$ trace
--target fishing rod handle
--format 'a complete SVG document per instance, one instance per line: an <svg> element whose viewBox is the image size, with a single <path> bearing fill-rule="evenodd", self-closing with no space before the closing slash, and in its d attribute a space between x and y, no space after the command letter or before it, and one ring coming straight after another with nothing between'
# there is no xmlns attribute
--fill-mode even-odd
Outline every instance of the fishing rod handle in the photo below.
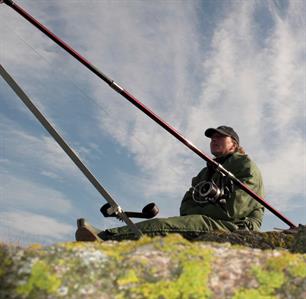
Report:
<svg viewBox="0 0 306 299"><path fill-rule="evenodd" d="M14 5L14 2L11 0L0 0L0 4L4 3L10 6Z"/></svg>

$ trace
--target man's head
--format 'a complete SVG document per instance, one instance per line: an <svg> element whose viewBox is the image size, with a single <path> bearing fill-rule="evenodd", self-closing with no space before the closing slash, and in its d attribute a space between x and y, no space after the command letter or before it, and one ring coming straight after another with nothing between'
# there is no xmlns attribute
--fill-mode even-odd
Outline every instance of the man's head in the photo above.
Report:
<svg viewBox="0 0 306 299"><path fill-rule="evenodd" d="M220 126L217 128L210 128L205 131L205 136L211 138L210 149L211 147L211 152L214 156L218 157L227 155L227 154L235 152L239 147L239 137L237 133L230 127L226 126Z"/></svg>

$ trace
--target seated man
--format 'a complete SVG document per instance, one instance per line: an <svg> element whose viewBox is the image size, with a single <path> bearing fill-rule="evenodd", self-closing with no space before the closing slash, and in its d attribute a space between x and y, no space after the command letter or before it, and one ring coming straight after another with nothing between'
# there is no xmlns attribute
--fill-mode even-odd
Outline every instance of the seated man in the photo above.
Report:
<svg viewBox="0 0 306 299"><path fill-rule="evenodd" d="M180 216L165 218L159 218L143 221L136 224L143 234L152 236L159 235L164 235L168 233L179 233L188 237L196 236L202 233L209 232L216 230L229 231L234 231L240 229L259 231L264 213L264 207L244 191L233 185L229 179L215 170L212 166L208 165L197 176L192 179L192 186L186 193L183 198L180 209ZM259 170L253 161L247 156L242 148L239 144L239 136L231 127L223 126L216 128L210 128L205 131L205 135L211 139L210 145L211 153L215 156L214 160L225 168L257 194L263 198L263 184L261 175ZM76 234L76 241L115 240L131 239L136 238L130 228L126 226L109 229L102 231L93 227L83 219L79 219Z"/></svg>

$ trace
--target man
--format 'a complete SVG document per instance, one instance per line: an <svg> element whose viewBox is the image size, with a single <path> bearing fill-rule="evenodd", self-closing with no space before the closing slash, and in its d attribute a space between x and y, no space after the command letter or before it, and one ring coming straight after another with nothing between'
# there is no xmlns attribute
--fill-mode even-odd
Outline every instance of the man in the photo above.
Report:
<svg viewBox="0 0 306 299"><path fill-rule="evenodd" d="M212 166L208 165L197 176L192 179L192 186L186 193L183 198L180 209L180 216L165 218L158 218L137 223L137 227L145 234L152 236L159 235L164 235L168 233L180 233L190 238L198 236L199 234L216 230L229 231L234 231L239 229L259 231L264 213L264 208L258 202L245 192L233 185L229 179L215 170ZM259 170L255 164L245 153L243 149L240 145L238 134L230 127L226 126L220 126L217 128L210 128L205 131L205 136L211 138L210 146L211 152L215 157L215 161L220 164L257 194L263 198L263 184L261 175ZM76 234L76 240L80 241L111 240L134 239L134 234L127 226L101 231L92 226L83 219L79 219Z"/></svg>

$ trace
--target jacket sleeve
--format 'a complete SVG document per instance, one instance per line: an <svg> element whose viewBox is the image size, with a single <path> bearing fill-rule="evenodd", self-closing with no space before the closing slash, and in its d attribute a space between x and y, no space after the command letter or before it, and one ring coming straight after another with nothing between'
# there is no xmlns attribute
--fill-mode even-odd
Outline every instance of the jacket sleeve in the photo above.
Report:
<svg viewBox="0 0 306 299"><path fill-rule="evenodd" d="M253 198L244 191L239 188L235 187L234 191L231 196L226 203L228 213L230 217L235 221L243 220L244 221L249 222L250 226L254 226L253 230L254 229L259 228L261 224L264 212L264 208ZM263 187L261 175L258 169L254 163L247 158L243 158L239 161L237 161L237 165L233 172L237 178L249 188L253 191L260 196L263 196Z"/></svg>

